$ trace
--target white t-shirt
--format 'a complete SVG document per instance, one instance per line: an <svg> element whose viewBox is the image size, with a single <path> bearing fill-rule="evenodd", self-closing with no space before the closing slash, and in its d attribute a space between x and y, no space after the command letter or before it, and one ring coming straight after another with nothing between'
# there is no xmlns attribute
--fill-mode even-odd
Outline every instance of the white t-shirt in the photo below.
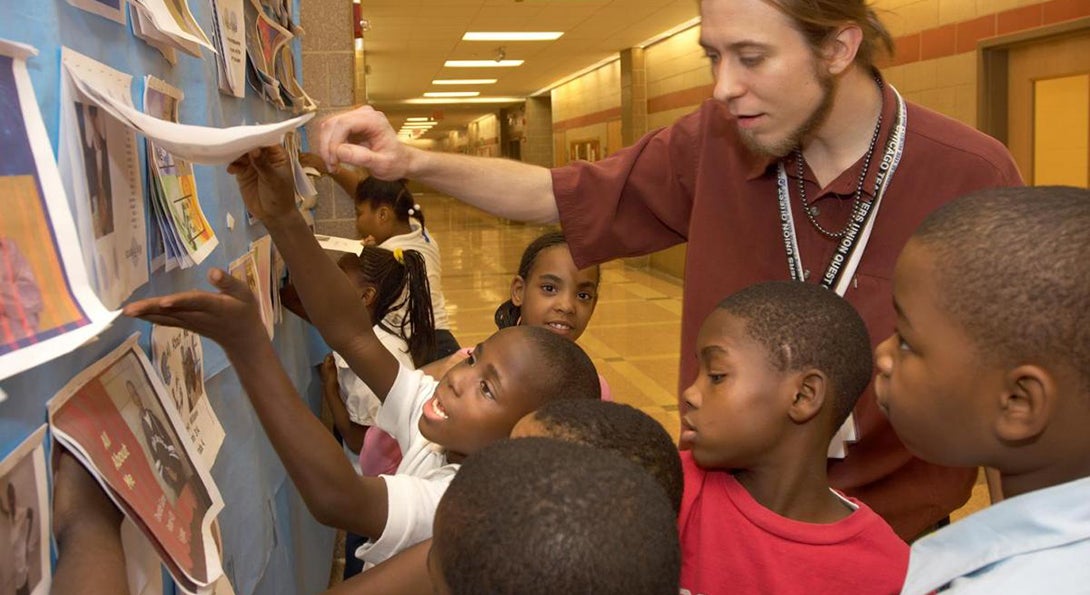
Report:
<svg viewBox="0 0 1090 595"><path fill-rule="evenodd" d="M334 359L336 364L340 396L345 405L350 420L354 423L365 426L373 425L375 417L382 403L374 393L351 369L346 362L338 353L334 352ZM415 368L406 340L385 330L379 325L374 325L373 331L384 346L402 365L410 369ZM352 452L345 443L344 448L346 455L356 471L360 474L359 455Z"/></svg>
<svg viewBox="0 0 1090 595"><path fill-rule="evenodd" d="M402 366L385 402L376 416L375 425L395 437L404 455L395 475L380 475L386 483L388 494L388 516L384 532L377 540L367 542L356 550L356 557L367 563L367 567L381 562L401 551L431 537L434 515L440 499L460 466L447 461L444 448L426 439L420 432L418 426L424 404L430 399L438 385L436 380L420 371Z"/></svg>
<svg viewBox="0 0 1090 595"><path fill-rule="evenodd" d="M423 229L417 221L410 219L410 226L412 230L410 233L392 236L378 246L390 250L397 248L404 250L415 250L421 253L425 263L430 290L435 328L449 330L449 321L445 306L445 299L442 291L440 250L436 238L429 232L426 238Z"/></svg>

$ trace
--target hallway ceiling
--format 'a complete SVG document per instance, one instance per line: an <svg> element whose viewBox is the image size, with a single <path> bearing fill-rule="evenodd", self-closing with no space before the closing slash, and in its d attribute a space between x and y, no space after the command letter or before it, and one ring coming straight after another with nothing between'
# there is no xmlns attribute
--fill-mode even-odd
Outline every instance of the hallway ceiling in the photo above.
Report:
<svg viewBox="0 0 1090 595"><path fill-rule="evenodd" d="M497 104L404 105L403 100L418 98L428 91L480 91L482 96L525 97L550 86L565 77L698 16L697 0L361 0L361 14L371 28L364 33L364 48L370 72L366 80L370 103L387 112L396 127L405 117L443 111L444 121L429 136L454 128L454 119L463 124L498 108ZM561 31L565 34L556 41L462 41L466 31ZM504 46L506 58L526 60L522 66L511 68L445 68L445 60L495 60L499 47ZM431 85L432 79L465 79L496 78L499 82L489 85Z"/></svg>

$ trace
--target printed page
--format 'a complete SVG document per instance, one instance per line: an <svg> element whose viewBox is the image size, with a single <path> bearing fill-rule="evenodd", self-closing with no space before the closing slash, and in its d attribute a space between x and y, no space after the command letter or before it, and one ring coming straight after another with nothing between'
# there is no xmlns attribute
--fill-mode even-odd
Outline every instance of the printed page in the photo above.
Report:
<svg viewBox="0 0 1090 595"><path fill-rule="evenodd" d="M51 581L50 546L50 535L49 531L51 515L43 441L46 429L44 425L22 442L12 453L0 462L0 544L0 586L4 587L6 593L45 595L49 593Z"/></svg>
<svg viewBox="0 0 1090 595"><path fill-rule="evenodd" d="M37 53L31 46L0 40L0 135L4 148L4 157L0 162L0 201L4 215L0 219L0 258L8 265L0 270L0 380L69 352L99 334L118 314L105 308L93 289L81 251L81 246L60 174L27 72L26 59Z"/></svg>

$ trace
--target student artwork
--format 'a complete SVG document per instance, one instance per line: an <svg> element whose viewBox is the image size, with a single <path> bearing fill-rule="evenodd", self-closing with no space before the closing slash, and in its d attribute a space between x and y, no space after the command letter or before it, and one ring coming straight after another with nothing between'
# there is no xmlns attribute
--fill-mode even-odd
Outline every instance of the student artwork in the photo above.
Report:
<svg viewBox="0 0 1090 595"><path fill-rule="evenodd" d="M42 426L18 446L10 455L0 462L0 545L0 590L4 593L43 595L49 593L51 578L49 551L49 510L43 442L46 427Z"/></svg>
<svg viewBox="0 0 1090 595"><path fill-rule="evenodd" d="M219 243L201 207L192 166L188 161L177 157L161 147L151 138L146 143L151 206L165 258L165 267L167 271L177 268L185 269L201 263ZM149 75L145 80L144 110L149 116L176 123L178 117L178 106L184 96L181 90ZM161 247L154 247L157 253Z"/></svg>
<svg viewBox="0 0 1090 595"><path fill-rule="evenodd" d="M186 0L130 0L134 15L134 33L162 52L164 48L178 49L200 59L201 47L216 51L214 46L197 23L188 6Z"/></svg>
<svg viewBox="0 0 1090 595"><path fill-rule="evenodd" d="M260 267L258 263L258 250L252 248L230 264L228 271L230 275L246 283L260 306L262 321L270 338L274 336L274 325L271 319L271 298L267 293L268 284L261 282L262 270L268 273L270 266ZM269 253L265 252L263 257L267 258Z"/></svg>
<svg viewBox="0 0 1090 595"><path fill-rule="evenodd" d="M68 4L75 7L119 23L123 25L126 23L125 8L128 0L67 0Z"/></svg>
<svg viewBox="0 0 1090 595"><path fill-rule="evenodd" d="M37 52L29 46L0 40L0 146L4 146L4 158L0 160L0 202L3 214L0 221L0 380L71 351L102 331L118 313L106 310L91 287L81 254L76 229L46 131L27 72L25 60Z"/></svg>
<svg viewBox="0 0 1090 595"><path fill-rule="evenodd" d="M253 149L282 143L286 133L305 124L315 113L308 113L275 124L238 126L222 128L182 124L151 116L135 108L132 104L129 89L109 82L102 74L107 67L64 47L62 57L65 74L64 80L84 99L144 136L174 156L196 164L220 165L229 163Z"/></svg>
<svg viewBox="0 0 1090 595"><path fill-rule="evenodd" d="M269 102L281 109L289 109L296 113L314 111L318 106L302 88L295 77L294 56L289 42L301 31L290 22L290 13L286 12L282 4L275 4L271 8L259 0L245 0L244 12L246 25L245 36L248 61L247 79L252 88ZM286 22L286 28L278 19Z"/></svg>
<svg viewBox="0 0 1090 595"><path fill-rule="evenodd" d="M110 497L152 543L174 580L189 593L208 587L222 575L221 563L211 527L224 502L206 467L188 437L185 426L167 392L133 335L114 351L75 377L47 404L53 436L90 470Z"/></svg>
<svg viewBox="0 0 1090 595"><path fill-rule="evenodd" d="M219 89L222 93L241 98L245 96L246 58L246 23L243 12L243 0L211 0L213 24L213 41L217 54L217 77Z"/></svg>
<svg viewBox="0 0 1090 595"><path fill-rule="evenodd" d="M91 272L95 289L106 307L116 308L139 287L148 281L148 259L143 192L135 135L121 121L89 99L71 73L77 71L95 85L130 102L131 76L63 47L62 56L61 122L59 161L63 181L76 208L76 220L86 268Z"/></svg>
<svg viewBox="0 0 1090 595"><path fill-rule="evenodd" d="M166 388L195 448L207 467L211 468L215 461L225 436L224 430L210 404L205 391L202 344L199 336L187 330L154 325L151 334L152 364Z"/></svg>

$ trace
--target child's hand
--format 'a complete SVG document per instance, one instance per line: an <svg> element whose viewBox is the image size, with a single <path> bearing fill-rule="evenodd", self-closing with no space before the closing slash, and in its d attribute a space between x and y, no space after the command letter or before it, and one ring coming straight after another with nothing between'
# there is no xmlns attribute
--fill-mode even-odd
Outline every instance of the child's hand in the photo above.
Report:
<svg viewBox="0 0 1090 595"><path fill-rule="evenodd" d="M127 316L139 318L157 324L187 329L214 340L229 352L233 349L247 349L253 346L255 341L268 341L255 298L247 284L231 276L222 270L213 268L209 273L209 280L220 292L216 293L195 290L136 301L126 306L122 312Z"/></svg>
<svg viewBox="0 0 1090 595"><path fill-rule="evenodd" d="M337 368L333 353L330 353L325 357L320 365L320 377L324 386L339 386L338 383Z"/></svg>
<svg viewBox="0 0 1090 595"><path fill-rule="evenodd" d="M281 146L272 146L254 150L231 163L226 170L235 176L244 202L248 210L253 216L266 223L296 211L295 183L290 158Z"/></svg>

